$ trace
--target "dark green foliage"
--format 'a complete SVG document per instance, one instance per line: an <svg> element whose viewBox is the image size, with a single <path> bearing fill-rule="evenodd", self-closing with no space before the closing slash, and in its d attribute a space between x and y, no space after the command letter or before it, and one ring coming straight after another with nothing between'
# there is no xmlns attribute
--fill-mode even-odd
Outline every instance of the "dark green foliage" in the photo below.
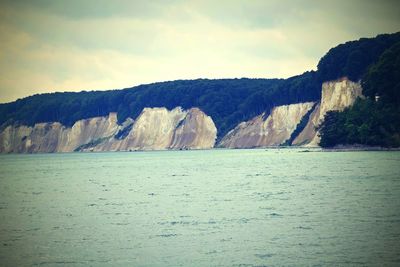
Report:
<svg viewBox="0 0 400 267"><path fill-rule="evenodd" d="M378 93L382 99L382 107L371 104L361 109L362 104L358 103L360 110L368 112L378 109L383 113L387 107L392 113L399 105L399 45L393 47L382 55L379 62L372 66L366 75L369 66L377 61L384 51L400 40L400 33L382 35L369 39L364 38L357 41L348 42L331 49L320 61L318 65L318 72L309 72L287 79L228 79L212 80L206 79L170 81L138 86L121 90L100 91L72 93L56 93L36 95L21 99L14 102L0 105L0 128L15 123L30 125L40 122L58 121L65 125L70 126L77 120L99 116L106 116L110 112L118 112L118 122L121 123L129 117L135 119L145 107L164 107L171 109L180 106L185 109L198 107L214 119L218 132L219 139L240 122L247 120L265 111L266 117L274 106L319 100L321 95L321 82L346 76L353 80L358 80L365 75L363 79L364 93L372 98ZM356 142L371 143L371 139L359 141L356 136L369 132L375 126L367 123L363 126L363 114L353 114L354 119L362 124L351 124L347 119L342 119L341 115L328 115L328 120L334 124L343 126L344 121L348 124L345 133L334 133L334 129L326 123L322 129L323 135L322 144L329 144L344 142ZM396 125L390 124L378 130L388 135L395 133ZM391 117L386 112L386 118L398 119ZM119 138L126 134L121 132Z"/></svg>
<svg viewBox="0 0 400 267"><path fill-rule="evenodd" d="M360 80L370 65L376 62L384 51L395 43L400 41L400 33L393 34L383 34L373 38L363 38L357 41L353 41L347 42L329 50L329 52L323 57L321 59L318 65L318 72L322 81L334 80L345 76L354 81Z"/></svg>
<svg viewBox="0 0 400 267"><path fill-rule="evenodd" d="M339 144L360 144L373 146L396 147L400 147L400 41L384 52L377 63L370 66L362 81L363 85L363 93L368 97L365 99L358 99L353 106L348 108L342 112L331 112L326 115L325 120L320 127L321 139L320 145L323 147L332 147ZM379 95L379 100L375 101L375 95Z"/></svg>
<svg viewBox="0 0 400 267"><path fill-rule="evenodd" d="M118 120L120 124L128 117L135 119L145 107L164 107L171 109L180 106L185 109L199 107L208 115L212 117L218 129L219 138L241 121L246 120L261 113L265 110L269 110L276 105L318 100L320 96L320 84L316 78L316 72L309 72L286 80L280 79L232 79L210 80L206 79L190 80L182 80L144 85L122 90L72 93L57 93L37 95L18 100L14 102L0 105L0 125L17 122L30 125L40 122L57 121L69 126L79 119L108 115L109 112L118 112Z"/></svg>
<svg viewBox="0 0 400 267"><path fill-rule="evenodd" d="M25 98L9 103L0 105L0 124L18 122L23 124L32 125L38 122L43 122L56 121L61 122L66 125L71 126L76 120L93 117L107 115L110 111L115 111L115 107L121 100L121 91L116 90L114 91L108 91L104 92L100 91L72 93L56 93L36 95Z"/></svg>
<svg viewBox="0 0 400 267"><path fill-rule="evenodd" d="M375 102L369 98L364 100L358 99L352 107L340 112L335 111L327 113L324 121L320 127L321 140L320 145L323 147L332 147L341 144L359 144L371 146L396 147L400 147L400 108L393 105L386 105L381 102Z"/></svg>
<svg viewBox="0 0 400 267"><path fill-rule="evenodd" d="M319 145L326 148L332 147L338 144L343 144L345 143L343 139L342 138L344 137L343 128L338 128L338 126L344 124L343 121L343 117L340 112L336 111L330 111L325 115L325 119L319 127L320 134L321 138Z"/></svg>
<svg viewBox="0 0 400 267"><path fill-rule="evenodd" d="M385 103L392 103L400 106L400 41L385 51L382 55L379 61L375 64L371 66L363 79L363 94L373 99L376 95L380 97L380 101L382 101Z"/></svg>

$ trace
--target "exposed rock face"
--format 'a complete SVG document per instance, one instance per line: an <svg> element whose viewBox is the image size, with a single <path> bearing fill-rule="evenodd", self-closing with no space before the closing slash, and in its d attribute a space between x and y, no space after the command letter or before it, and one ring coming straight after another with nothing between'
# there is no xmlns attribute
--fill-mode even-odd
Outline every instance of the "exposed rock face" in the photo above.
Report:
<svg viewBox="0 0 400 267"><path fill-rule="evenodd" d="M110 113L108 117L98 117L84 120L80 120L75 123L71 129L67 139L64 147L58 151L72 151L82 145L87 144L91 142L95 142L103 138L105 138L115 135L119 128L117 121L117 113Z"/></svg>
<svg viewBox="0 0 400 267"><path fill-rule="evenodd" d="M9 125L11 126L7 126L4 130L0 132L0 152L27 152L26 150L26 146L31 146L31 141L26 140L28 136L32 133L32 129L31 127L23 126L13 126Z"/></svg>
<svg viewBox="0 0 400 267"><path fill-rule="evenodd" d="M185 112L179 107L169 111L164 108L145 108L135 122L129 118L121 125L117 125L117 113L111 113L106 117L98 117L77 121L70 129L57 122L45 123L38 123L33 127L23 126L8 126L0 132L0 153L50 152L93 151L146 150L165 149L199 149L212 148L215 142L217 130L211 118L195 107ZM119 131L126 131L126 134L119 135Z"/></svg>
<svg viewBox="0 0 400 267"><path fill-rule="evenodd" d="M62 126L60 123L55 122L53 123L39 123L34 126L30 135L26 137L25 141L25 146L23 147L27 150L22 152L55 152L62 151L68 147L66 143L68 139L69 133L68 129Z"/></svg>
<svg viewBox="0 0 400 267"><path fill-rule="evenodd" d="M249 121L241 123L226 135L220 142L219 146L229 148L250 148L257 147L276 146L282 144L289 139L291 135L302 118L312 107L314 103L312 102L305 102L307 103L302 103L280 106L274 108L269 116L264 121L264 113L256 117Z"/></svg>
<svg viewBox="0 0 400 267"><path fill-rule="evenodd" d="M323 83L321 101L312 113L306 126L302 132L295 138L292 144L295 145L318 146L320 138L316 129L322 122L327 112L337 110L342 111L343 109L352 105L358 97L362 97L362 88L360 84L351 81L345 78L337 80Z"/></svg>
<svg viewBox="0 0 400 267"><path fill-rule="evenodd" d="M217 133L217 130L211 118L205 114L198 108L192 108L187 113L185 118L175 130L173 138L170 144L169 148L175 149L186 148L197 149L206 148L210 148L214 147L215 142Z"/></svg>
<svg viewBox="0 0 400 267"><path fill-rule="evenodd" d="M298 145L296 146L306 145L310 143L312 139L316 136L316 128L318 124L319 126L320 120L320 103L318 103L315 108L310 115L309 119L305 127L295 139L293 140L292 145Z"/></svg>
<svg viewBox="0 0 400 267"><path fill-rule="evenodd" d="M119 127L117 123L117 113L111 113L106 117L98 117L77 121L70 129L57 122L35 124L34 127L23 126L7 126L0 134L0 152L6 153L13 152L21 153L28 152L69 152L73 151L80 146L99 139L114 135Z"/></svg>
<svg viewBox="0 0 400 267"><path fill-rule="evenodd" d="M156 150L169 148L176 128L180 121L182 121L187 114L179 107L169 111L165 108L145 108L134 123L132 130L127 137L127 139L122 149L147 150L156 149Z"/></svg>
<svg viewBox="0 0 400 267"><path fill-rule="evenodd" d="M119 151L142 150L184 149L205 149L212 148L215 143L217 132L215 125L211 118L205 114L198 108L193 108L185 111L178 107L170 111L165 108L145 108L134 123L129 133L124 139L118 140L113 137L98 145L89 149L95 151Z"/></svg>
<svg viewBox="0 0 400 267"><path fill-rule="evenodd" d="M78 121L70 128L57 122L39 123L32 127L21 125L12 125L0 130L0 152L6 153L13 152L21 153L28 152L58 152L85 151L120 151L143 150L184 149L206 149L214 147L217 131L212 119L197 108L186 110L178 107L172 110L164 108L145 108L135 121L129 118L121 125L117 124L117 113L110 113L109 116L86 119ZM313 102L309 102L274 107L269 116L265 119L265 112L249 121L240 123L221 140L218 146L229 148L247 148L273 146L281 145L289 139L303 117L310 111L314 104ZM323 120L326 113L332 110L341 110L353 104L357 97L362 96L361 84L352 82L346 78L323 83L321 102L317 104L310 115L306 126L292 142L293 145L317 146L320 140L316 128Z"/></svg>

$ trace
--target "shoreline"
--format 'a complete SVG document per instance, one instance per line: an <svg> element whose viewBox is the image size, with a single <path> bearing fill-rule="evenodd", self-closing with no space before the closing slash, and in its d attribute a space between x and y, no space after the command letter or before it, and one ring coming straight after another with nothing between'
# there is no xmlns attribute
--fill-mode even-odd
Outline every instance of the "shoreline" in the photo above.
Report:
<svg viewBox="0 0 400 267"><path fill-rule="evenodd" d="M330 148L322 148L321 147L322 151L331 152L342 152L361 151L400 151L400 147L394 148L395 147L389 148L391 147L372 146L361 146L357 145L347 146L340 145Z"/></svg>
<svg viewBox="0 0 400 267"><path fill-rule="evenodd" d="M83 154L102 153L123 152L121 153L153 152L176 151L174 152L195 151L201 151L224 150L267 150L298 150L297 152L301 153L312 152L346 152L369 151L400 151L400 147L394 148L390 148L375 146L358 146L360 145L346 146L341 145L334 147L330 148L298 146L276 146L264 147L242 148L222 148L218 147L205 149L172 149L150 150L143 150L121 151L82 151L60 152L38 152L28 153L10 152L8 153L0 152L0 155L33 154L68 154L81 153Z"/></svg>

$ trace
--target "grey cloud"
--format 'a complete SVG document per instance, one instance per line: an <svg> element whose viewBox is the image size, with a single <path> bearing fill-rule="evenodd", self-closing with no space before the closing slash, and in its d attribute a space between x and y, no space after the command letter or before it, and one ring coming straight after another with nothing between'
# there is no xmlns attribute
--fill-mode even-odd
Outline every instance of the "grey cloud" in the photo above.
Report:
<svg viewBox="0 0 400 267"><path fill-rule="evenodd" d="M133 16L142 18L146 17L157 16L163 13L164 7L174 3L174 0L155 0L151 1L129 0L116 0L112 1L106 0L70 0L66 1L48 0L37 0L33 1L27 0L21 0L17 1L11 0L1 0L1 5L11 6L20 10L28 8L35 9L44 13L50 13L55 15L69 17L73 19L98 18L103 18L116 16L117 17L129 17Z"/></svg>
<svg viewBox="0 0 400 267"><path fill-rule="evenodd" d="M141 83L184 78L255 77L286 77L297 74L315 67L320 57L332 47L342 42L400 30L400 5L395 1L339 0L335 1L313 0L296 1L282 0L190 0L186 1L172 0L139 1L73 0L66 1L46 0L28 1L0 0L0 69L3 74L0 80L0 103L37 92L49 91L116 88Z"/></svg>

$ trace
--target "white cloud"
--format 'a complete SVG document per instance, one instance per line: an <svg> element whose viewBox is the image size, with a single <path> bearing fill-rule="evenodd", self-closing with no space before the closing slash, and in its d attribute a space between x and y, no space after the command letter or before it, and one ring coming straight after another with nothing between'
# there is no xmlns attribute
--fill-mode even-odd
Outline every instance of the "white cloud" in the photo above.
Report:
<svg viewBox="0 0 400 267"><path fill-rule="evenodd" d="M113 9L108 17L104 8L89 13L81 12L74 15L73 7L66 15L58 5L42 10L33 5L4 6L0 11L0 70L2 74L0 78L0 102L10 101L20 97L42 92L92 90L122 88L139 84L167 80L201 78L268 77L288 77L315 68L319 59L328 49L341 42L360 37L356 30L365 17L357 15L352 20L348 18L348 13L341 14L326 2L314 6L308 1L300 8L288 3L258 1L250 2L238 1L220 2L188 1L173 1L168 5L162 5L157 1L151 6L142 6L143 14L131 13L129 9L136 5L127 5L124 11ZM363 29L363 34L372 34L380 29L392 29L387 25L399 25L399 21L391 17L368 31L368 24ZM347 28L346 24L354 20Z"/></svg>

